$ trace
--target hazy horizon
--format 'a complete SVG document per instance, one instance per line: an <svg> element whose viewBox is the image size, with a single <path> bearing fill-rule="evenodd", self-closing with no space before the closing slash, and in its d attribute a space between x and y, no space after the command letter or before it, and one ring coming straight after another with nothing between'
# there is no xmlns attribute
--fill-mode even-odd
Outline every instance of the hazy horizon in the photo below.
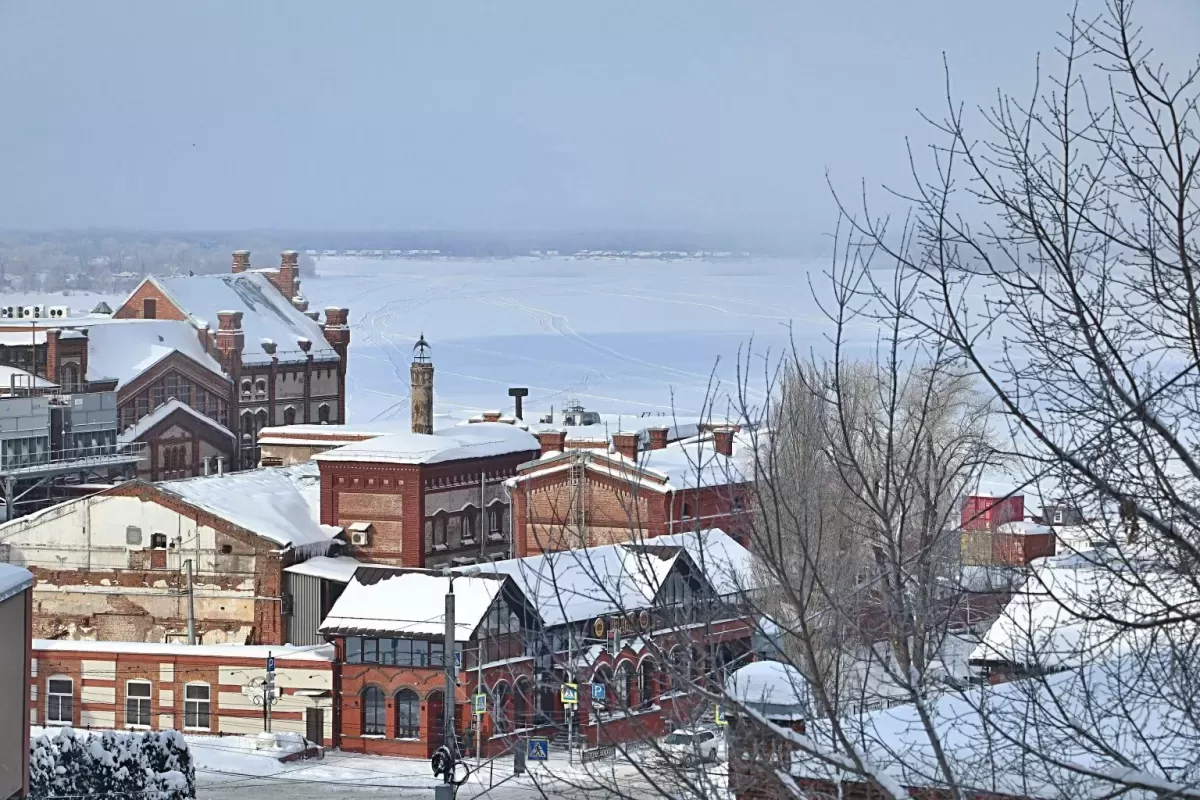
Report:
<svg viewBox="0 0 1200 800"><path fill-rule="evenodd" d="M944 107L943 50L952 70L956 96L969 104L988 103L997 87L1028 95L1040 51L1044 69L1071 2L1035 0L983 5L931 0L907 4L772 2L753 5L684 2L577 4L213 2L196 5L17 1L0 4L0 101L9 112L0 147L0 228L26 230L458 232L499 236L614 231L692 232L771 245L812 239L835 221L825 175L842 190L904 184L907 175L906 136L918 147L932 134L915 109L939 115ZM1139 6L1139 16L1164 59L1195 58L1189 32L1200 30L1200 5L1173 0Z"/></svg>

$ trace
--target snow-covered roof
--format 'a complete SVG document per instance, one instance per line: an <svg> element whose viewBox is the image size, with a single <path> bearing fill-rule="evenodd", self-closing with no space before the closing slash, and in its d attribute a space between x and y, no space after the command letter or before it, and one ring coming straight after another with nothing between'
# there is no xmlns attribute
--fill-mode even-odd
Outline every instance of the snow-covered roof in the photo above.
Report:
<svg viewBox="0 0 1200 800"><path fill-rule="evenodd" d="M288 353L297 358L304 358L297 340L308 339L311 343L311 352L315 359L322 361L337 360L337 353L327 341L318 323L295 308L270 282L265 273L246 272L236 274L146 278L155 284L187 314L195 324L206 324L215 332L218 326L218 311L242 311L242 328L246 344L243 354L244 363L270 363L271 357L259 346L263 339L269 339L277 344L279 358L286 361Z"/></svg>
<svg viewBox="0 0 1200 800"><path fill-rule="evenodd" d="M727 457L715 451L710 433L672 443L663 449L639 452L639 464L643 467L666 475L668 483L675 490L713 486L745 482L747 478L740 465L746 457L749 440L741 434L734 434L732 457Z"/></svg>
<svg viewBox="0 0 1200 800"><path fill-rule="evenodd" d="M337 530L320 524L320 475L315 464L303 463L294 466L263 468L157 483L158 488L281 545L324 554Z"/></svg>
<svg viewBox="0 0 1200 800"><path fill-rule="evenodd" d="M895 796L908 796L904 788L945 788L943 763L949 766L963 796L1047 798L1071 798L1188 796L1196 784L1188 779L1187 765L1200 763L1194 720L1194 678L1188 670L1180 670L1177 655L1165 650L1106 660L1037 680L1020 680L936 695L925 700L924 717L909 704L844 717L838 721L863 756L862 761ZM798 752L793 758L792 776L832 781L857 779L828 763L846 763L843 753L829 751L829 723L816 719L809 723L804 742L829 758ZM1128 792L1130 783L1149 790Z"/></svg>
<svg viewBox="0 0 1200 800"><path fill-rule="evenodd" d="M348 583L362 563L356 559L348 556L331 557L325 556L315 556L302 562L286 567L285 571L294 574L314 577L341 583Z"/></svg>
<svg viewBox="0 0 1200 800"><path fill-rule="evenodd" d="M366 565L358 570L321 624L320 632L353 635L357 632L442 637L445 632L445 597L450 588L450 578L437 574ZM481 575L454 578L455 610L455 641L468 641L504 586L504 580Z"/></svg>
<svg viewBox="0 0 1200 800"><path fill-rule="evenodd" d="M266 660L269 654L280 660L296 660L332 662L334 655L334 646L326 644L304 646L288 645L187 644L183 643L159 643L145 642L33 639L33 650L45 652L88 652L97 653L223 657Z"/></svg>
<svg viewBox="0 0 1200 800"><path fill-rule="evenodd" d="M391 434L407 432L411 431L411 421L386 420L385 421L357 424L299 424L287 426L275 426L263 428L259 434L258 443L270 445L321 446L337 447L343 444L372 439Z"/></svg>
<svg viewBox="0 0 1200 800"><path fill-rule="evenodd" d="M479 565L482 570L510 575L526 597L537 609L545 625L551 627L570 622L584 621L599 616L651 607L662 584L675 566L682 550L719 595L735 593L748 584L743 574L733 577L726 574L733 564L748 573L750 554L718 528L699 533L647 538L635 543L624 543L561 551Z"/></svg>
<svg viewBox="0 0 1200 800"><path fill-rule="evenodd" d="M1043 535L1052 534L1053 530L1048 526L1029 521L1012 521L1000 525L996 530L1000 533L1016 535Z"/></svg>
<svg viewBox="0 0 1200 800"><path fill-rule="evenodd" d="M188 322L168 320L110 319L101 321L93 320L88 326L88 380L117 379L119 388L132 380L173 352L178 352L227 381L218 361L203 349L196 330Z"/></svg>
<svg viewBox="0 0 1200 800"><path fill-rule="evenodd" d="M5 563L0 563L0 602L5 600L33 585L34 579L32 573L21 567Z"/></svg>
<svg viewBox="0 0 1200 800"><path fill-rule="evenodd" d="M1179 624L1194 632L1193 623L1169 623L1165 621L1200 612L1200 601L1188 579L1162 571L1129 569L1124 556L1109 559L1103 550L1035 560L1033 571L971 654L971 662L1010 664L1036 670L1057 670L1152 646L1155 635L1170 629L1180 636ZM1164 620L1157 630L1153 624L1156 617Z"/></svg>
<svg viewBox="0 0 1200 800"><path fill-rule="evenodd" d="M18 347L45 344L47 337L46 330L31 330L29 325L22 326L13 324L0 326L0 346Z"/></svg>
<svg viewBox="0 0 1200 800"><path fill-rule="evenodd" d="M358 443L352 443L313 456L318 461L359 461L416 464L428 464L512 454L539 450L538 440L528 432L504 423L478 423L468 426L442 429L430 434L406 432L389 434Z"/></svg>
<svg viewBox="0 0 1200 800"><path fill-rule="evenodd" d="M757 708L772 719L779 719L781 714L803 716L809 709L809 699L808 682L794 666L783 662L766 660L748 663L733 672L726 678L725 693L730 700L753 708Z"/></svg>
<svg viewBox="0 0 1200 800"><path fill-rule="evenodd" d="M202 414L176 398L172 398L118 435L118 441L122 443L136 441L177 410L182 411L209 427L219 434L230 439L235 439L234 434L214 420Z"/></svg>
<svg viewBox="0 0 1200 800"><path fill-rule="evenodd" d="M15 384L17 388L45 388L55 386L56 384L18 368L0 364L0 393L11 390Z"/></svg>

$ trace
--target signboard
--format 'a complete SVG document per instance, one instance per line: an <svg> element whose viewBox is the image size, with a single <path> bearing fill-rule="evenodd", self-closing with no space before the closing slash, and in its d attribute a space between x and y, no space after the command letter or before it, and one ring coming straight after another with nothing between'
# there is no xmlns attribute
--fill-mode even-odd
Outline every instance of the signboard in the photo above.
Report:
<svg viewBox="0 0 1200 800"><path fill-rule="evenodd" d="M275 660L273 656L269 655L266 661L266 670L269 674L275 672Z"/></svg>
<svg viewBox="0 0 1200 800"><path fill-rule="evenodd" d="M728 723L721 706L716 706L714 712L714 720L717 726L726 726Z"/></svg>
<svg viewBox="0 0 1200 800"><path fill-rule="evenodd" d="M599 682L591 683L591 698L595 701L604 701L606 697L606 684Z"/></svg>
<svg viewBox="0 0 1200 800"><path fill-rule="evenodd" d="M482 693L473 694L473 704L474 714L477 716L482 716L486 714L487 702L487 695Z"/></svg>
<svg viewBox="0 0 1200 800"><path fill-rule="evenodd" d="M578 688L577 684L569 683L565 683L561 685L560 693L561 701L564 705L578 705Z"/></svg>
<svg viewBox="0 0 1200 800"><path fill-rule="evenodd" d="M530 761L544 761L548 760L549 741L546 737L537 737L527 740L527 745L526 758Z"/></svg>
<svg viewBox="0 0 1200 800"><path fill-rule="evenodd" d="M599 617L594 620L593 627L593 631L595 638L600 639L606 638L606 632L607 630L604 619Z"/></svg>

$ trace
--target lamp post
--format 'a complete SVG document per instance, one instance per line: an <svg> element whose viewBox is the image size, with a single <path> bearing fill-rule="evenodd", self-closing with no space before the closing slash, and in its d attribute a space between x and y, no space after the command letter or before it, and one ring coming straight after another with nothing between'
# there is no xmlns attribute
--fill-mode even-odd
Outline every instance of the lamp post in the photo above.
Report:
<svg viewBox="0 0 1200 800"><path fill-rule="evenodd" d="M450 767L444 775L444 782L448 784L452 781L454 768L459 756L454 729L456 702L455 692L456 686L456 651L454 578L459 577L468 577L480 574L481 570L477 565L456 572L448 568L443 569L443 575L449 579L448 591L445 597L445 620L443 655L445 672L444 731L444 745L450 753Z"/></svg>

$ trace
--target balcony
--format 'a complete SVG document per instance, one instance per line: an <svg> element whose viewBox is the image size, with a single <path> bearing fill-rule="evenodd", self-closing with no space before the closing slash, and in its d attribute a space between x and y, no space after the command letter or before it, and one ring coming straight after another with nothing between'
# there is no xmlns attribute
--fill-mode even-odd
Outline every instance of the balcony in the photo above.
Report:
<svg viewBox="0 0 1200 800"><path fill-rule="evenodd" d="M0 454L0 475L16 478L32 478L52 474L134 464L148 456L148 445L144 442L131 442L22 454Z"/></svg>

